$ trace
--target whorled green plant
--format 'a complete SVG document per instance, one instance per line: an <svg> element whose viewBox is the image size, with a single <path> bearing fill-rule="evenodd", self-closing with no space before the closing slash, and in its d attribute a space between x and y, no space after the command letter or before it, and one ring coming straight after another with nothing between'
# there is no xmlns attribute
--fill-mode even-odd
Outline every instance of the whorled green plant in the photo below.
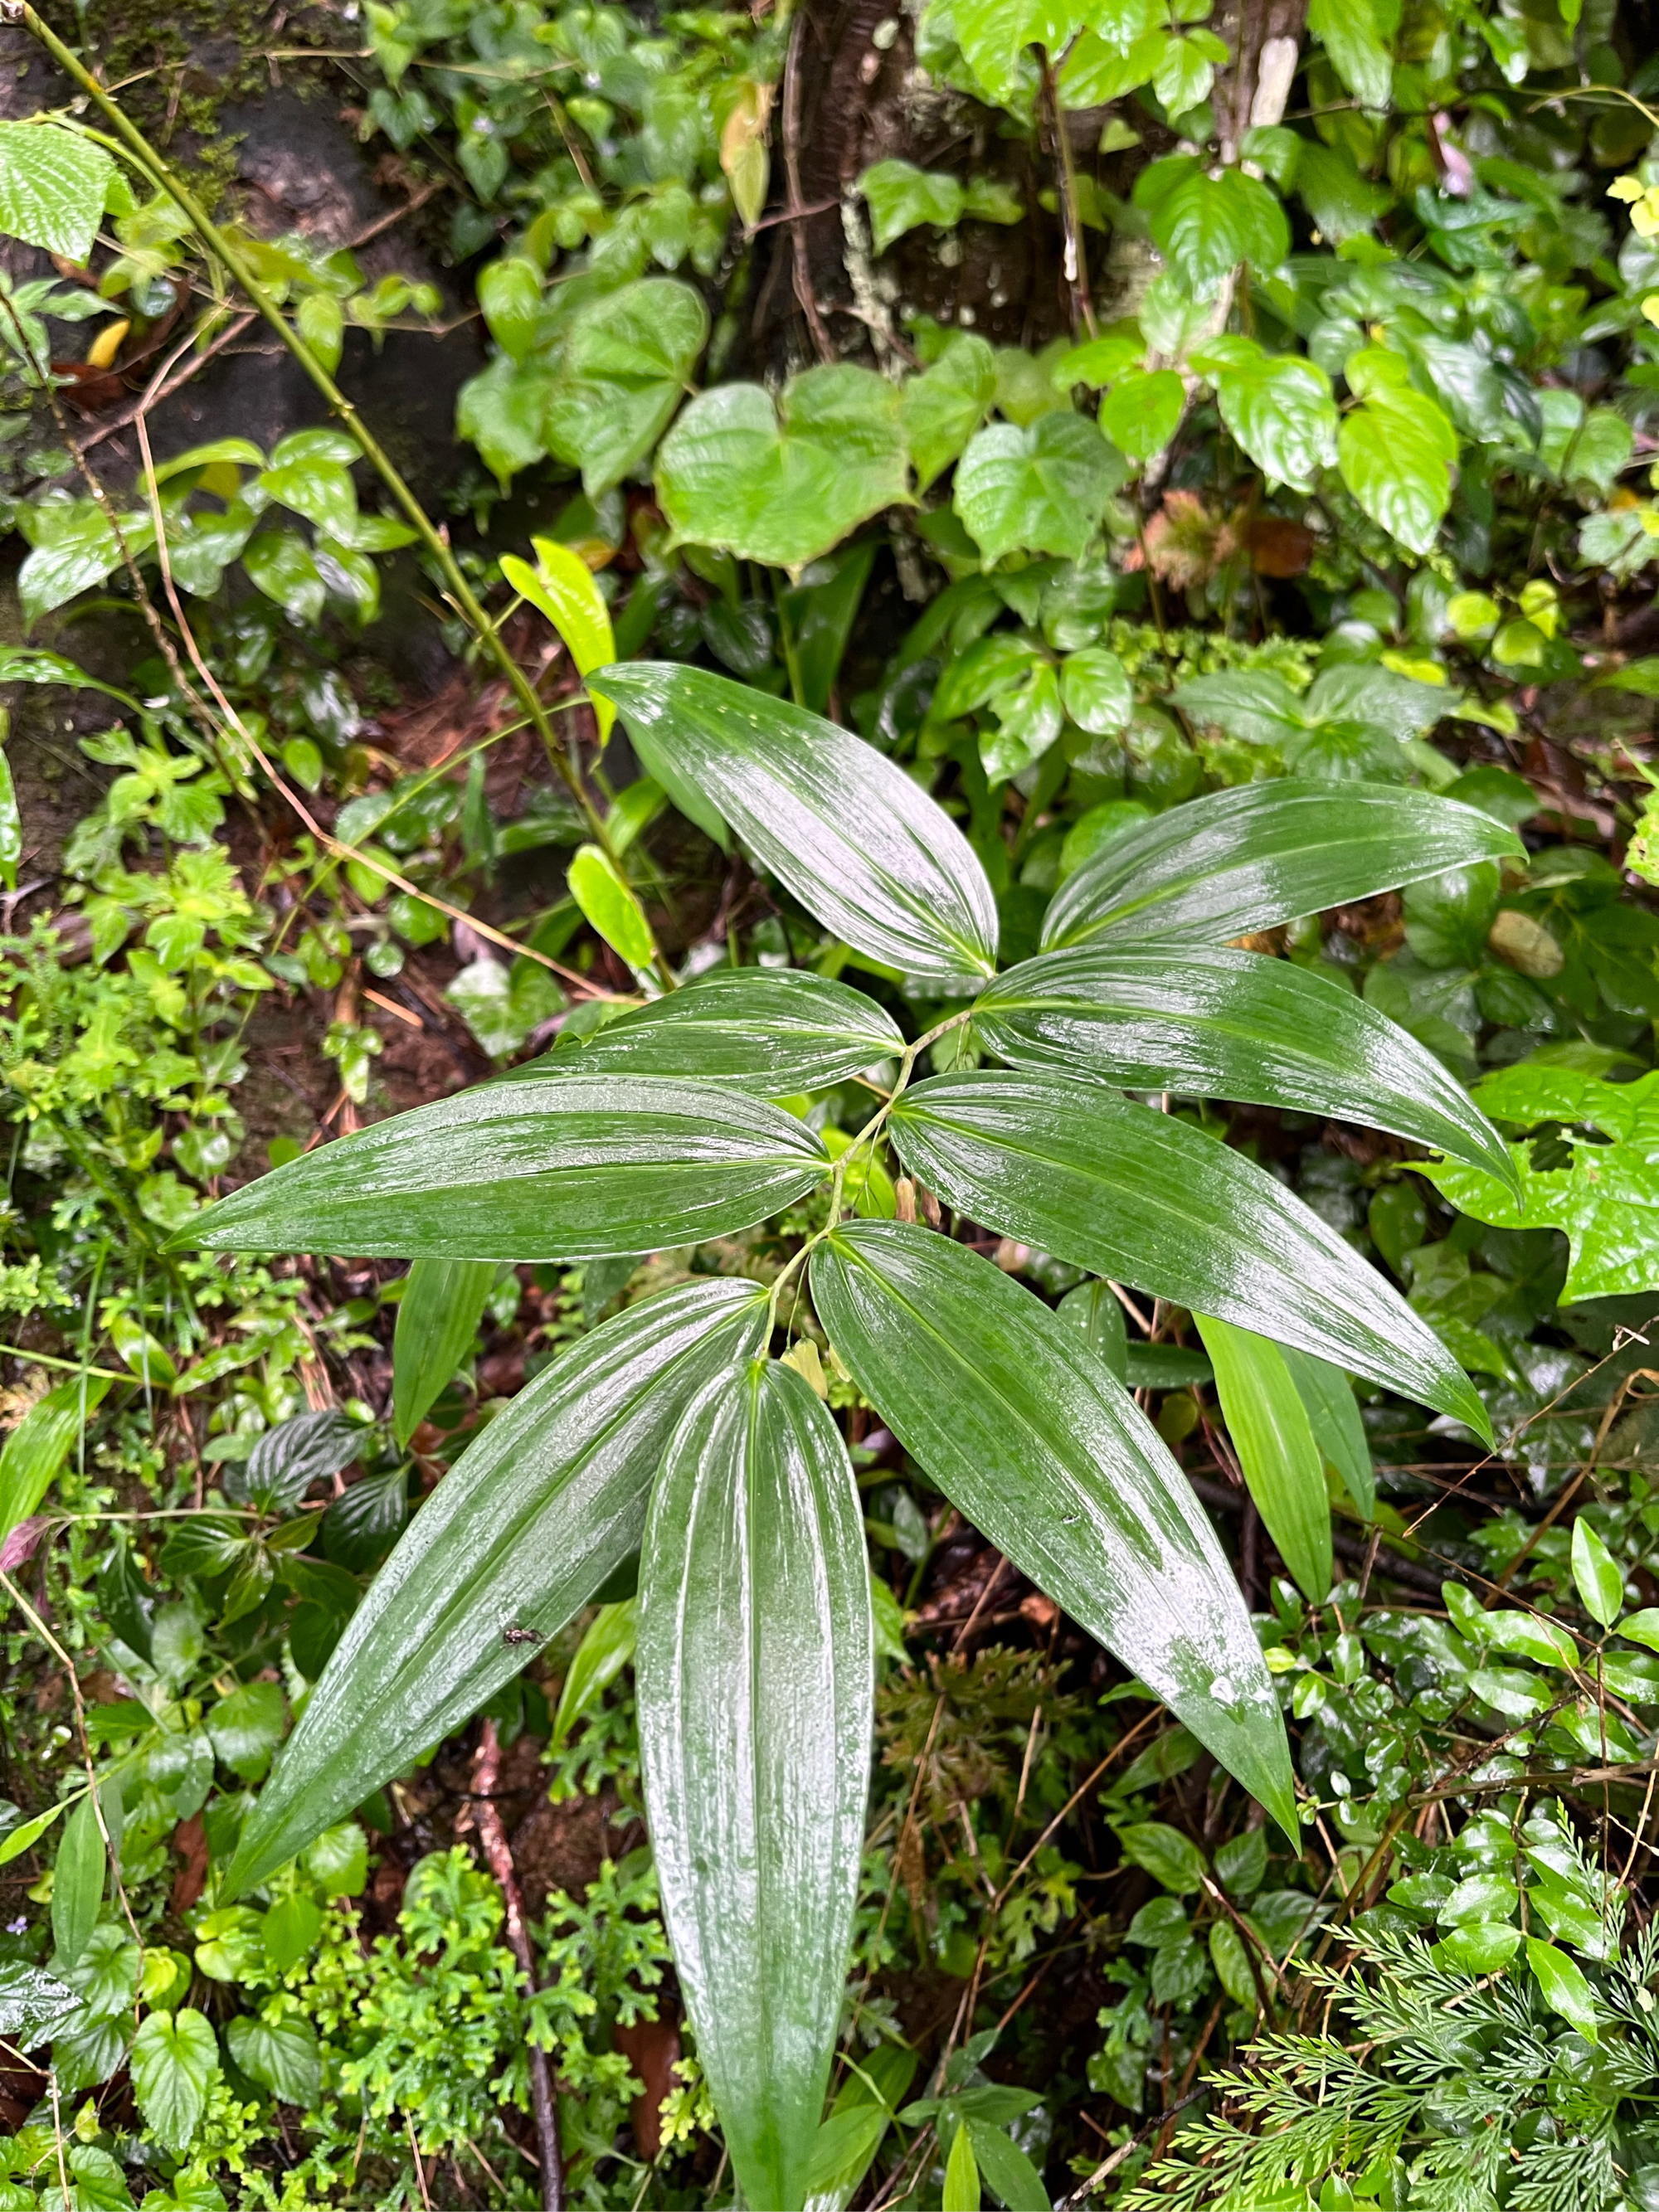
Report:
<svg viewBox="0 0 1659 2212"><path fill-rule="evenodd" d="M400 1428L424 1387L408 1365L453 1358L445 1304L472 1297L489 1262L617 1256L735 1234L827 1193L824 1225L798 1238L773 1285L699 1279L633 1305L562 1354L476 1439L420 1512L349 1626L243 1833L228 1886L245 1892L474 1711L635 1552L639 1553L638 1690L648 1814L681 1982L739 2182L754 2204L802 2204L834 2043L854 1911L868 1765L873 1674L871 1595L854 1473L839 1426L799 1370L768 1355L803 1285L840 1358L882 1419L964 1516L1139 1676L1294 1836L1292 1773L1279 1709L1236 1580L1203 1511L1157 1431L1081 1333L985 1258L932 1228L882 1216L868 1166L881 1145L963 1218L1265 1340L1419 1398L1486 1435L1483 1408L1446 1348L1394 1291L1269 1172L1132 1091L1224 1096L1373 1122L1504 1175L1509 1155L1478 1109L1410 1036L1326 980L1229 941L1443 869L1516 851L1512 833L1471 808L1406 788L1279 781L1223 793L1135 829L1079 869L1054 898L1039 956L999 975L997 908L984 871L954 821L896 764L836 726L723 678L676 665L623 664L593 673L648 768L665 773L851 950L963 1006L911 1042L871 998L815 971L726 970L636 1008L524 1069L343 1139L220 1200L182 1233L210 1249L409 1257L423 1321L399 1336ZM780 1100L863 1073L874 1110L838 1159ZM959 1028L999 1065L915 1079L922 1051Z"/></svg>

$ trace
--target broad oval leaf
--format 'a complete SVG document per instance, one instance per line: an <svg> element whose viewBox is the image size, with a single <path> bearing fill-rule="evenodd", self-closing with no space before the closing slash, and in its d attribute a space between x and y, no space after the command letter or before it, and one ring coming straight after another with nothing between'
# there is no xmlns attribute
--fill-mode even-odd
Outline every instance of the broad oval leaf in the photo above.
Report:
<svg viewBox="0 0 1659 2212"><path fill-rule="evenodd" d="M745 1281L691 1283L630 1308L566 1351L487 1425L423 1504L352 1617L243 1832L231 1873L231 1895L255 1885L470 1716L522 1668L528 1650L557 1632L639 1544L651 1479L688 1401L711 1376L764 1340L765 1297Z"/></svg>
<svg viewBox="0 0 1659 2212"><path fill-rule="evenodd" d="M704 1239L749 1226L805 1194L827 1166L821 1144L793 1116L764 1101L703 1085L641 1078L595 1082L574 1074L532 1084L489 1085L385 1121L293 1161L193 1217L179 1240L216 1250L349 1252L354 1255L529 1260L633 1254Z"/></svg>
<svg viewBox="0 0 1659 2212"><path fill-rule="evenodd" d="M582 471L583 488L591 501L614 487L654 447L684 396L710 330L707 309L698 290L679 279L647 276L603 294L576 312L557 374L545 399L544 434L547 449Z"/></svg>
<svg viewBox="0 0 1659 2212"><path fill-rule="evenodd" d="M404 1446L456 1371L471 1341L497 1271L496 1261L425 1260L413 1262L398 1308L393 1341L393 1435L399 1448Z"/></svg>
<svg viewBox="0 0 1659 2212"><path fill-rule="evenodd" d="M1127 465L1091 419L1067 411L1043 413L1029 425L996 422L973 435L957 468L953 495L955 509L988 563L1020 547L1080 561L1099 526L1109 499L1127 480Z"/></svg>
<svg viewBox="0 0 1659 2212"><path fill-rule="evenodd" d="M503 1082L531 1081L569 1073L670 1077L730 1085L777 1098L839 1083L904 1050L902 1034L882 1007L851 987L806 970L721 970L619 1017L578 1043L571 1042L498 1079Z"/></svg>
<svg viewBox="0 0 1659 2212"><path fill-rule="evenodd" d="M760 860L818 920L856 949L910 975L957 985L993 973L999 928L994 897L981 866L957 826L896 763L838 726L727 678L677 664L632 662L597 672L589 682L616 702L632 733L637 730L716 806Z"/></svg>
<svg viewBox="0 0 1659 2212"><path fill-rule="evenodd" d="M981 1257L925 1229L892 1223L843 1223L811 1261L813 1304L837 1351L895 1434L970 1522L1146 1681L1293 1835L1295 1832L1292 1776L1280 1715L1237 1583L1206 1516L1156 1431L1069 1323Z"/></svg>
<svg viewBox="0 0 1659 2212"><path fill-rule="evenodd" d="M969 1218L1080 1267L1306 1350L1454 1415L1491 1440L1486 1413L1465 1375L1427 1324L1304 1202L1268 1174L1211 1136L1085 1079L1048 1070L983 1071L928 1080L903 1094L889 1121L892 1139L908 1170Z"/></svg>
<svg viewBox="0 0 1659 2212"><path fill-rule="evenodd" d="M975 1004L974 1030L995 1053L1017 1064L1057 1062L1084 1067L1124 1088L1236 1100L1356 1121L1413 1139L1510 1182L1514 1172L1508 1149L1461 1084L1423 1045L1355 994L1290 963L1228 947L1173 944L1120 951L1102 945L1041 955L997 977Z"/></svg>
<svg viewBox="0 0 1659 2212"><path fill-rule="evenodd" d="M245 1462L227 1468L224 1479L226 1495L237 1504L250 1504L268 1513L287 1511L295 1505L313 1482L338 1474L357 1458L369 1437L366 1427L336 1408L321 1408L295 1415L264 1431L258 1439Z"/></svg>
<svg viewBox="0 0 1659 2212"><path fill-rule="evenodd" d="M1322 1604L1330 1592L1333 1566L1330 1511L1321 1452L1310 1415L1279 1346L1264 1337L1212 1317L1194 1316L1212 1364L1217 1395L1249 1488L1265 1526L1296 1583L1312 1604Z"/></svg>
<svg viewBox="0 0 1659 2212"><path fill-rule="evenodd" d="M79 264L86 264L93 247L109 188L118 173L108 153L88 138L44 119L0 123L0 232Z"/></svg>
<svg viewBox="0 0 1659 2212"><path fill-rule="evenodd" d="M1401 786L1285 779L1240 785L1170 810L1115 839L1066 879L1049 906L1042 941L1046 951L1109 934L1115 944L1153 937L1216 943L1272 927L1475 861L1523 854L1518 837L1492 817L1462 803Z"/></svg>
<svg viewBox="0 0 1659 2212"><path fill-rule="evenodd" d="M745 2200L787 2212L804 2204L841 2008L858 1884L873 1710L873 1638L869 1577L857 1492L845 1445L830 1414L797 1372L777 1361L750 1361L711 1381L688 1408L664 1458L642 1547L636 1674L647 1805L665 1917L704 2069Z"/></svg>

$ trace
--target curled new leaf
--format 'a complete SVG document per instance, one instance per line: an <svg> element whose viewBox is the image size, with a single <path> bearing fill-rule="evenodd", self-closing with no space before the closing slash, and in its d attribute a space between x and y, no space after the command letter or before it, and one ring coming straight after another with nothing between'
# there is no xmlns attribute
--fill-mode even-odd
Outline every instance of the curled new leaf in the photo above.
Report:
<svg viewBox="0 0 1659 2212"><path fill-rule="evenodd" d="M254 1885L464 1721L523 1668L527 1651L558 1630L639 1543L647 1492L665 1444L690 1396L733 1358L757 1349L763 1333L765 1304L749 1283L723 1279L688 1285L629 1309L562 1354L482 1431L419 1511L350 1621L242 1834L231 1877L233 1893Z"/></svg>
<svg viewBox="0 0 1659 2212"><path fill-rule="evenodd" d="M927 1081L902 1095L889 1126L906 1169L969 1218L1099 1274L1297 1346L1447 1412L1488 1436L1486 1413L1462 1371L1427 1324L1310 1208L1262 1170L1202 1132L1082 1078L1044 1070L985 1071Z"/></svg>
<svg viewBox="0 0 1659 2212"><path fill-rule="evenodd" d="M1219 944L1476 861L1522 854L1519 838L1493 817L1461 803L1407 787L1358 782L1331 783L1288 778L1237 786L1170 810L1116 838L1066 878L1050 905L1042 933L1045 951L1107 936L1116 945L1154 937Z"/></svg>
<svg viewBox="0 0 1659 2212"><path fill-rule="evenodd" d="M485 1086L387 1120L289 1163L193 1217L179 1241L215 1249L331 1252L441 1259L557 1258L632 1254L732 1232L766 1218L810 1190L828 1165L820 1142L796 1119L765 1101L704 1085L640 1078L596 1084L580 1075Z"/></svg>
<svg viewBox="0 0 1659 2212"><path fill-rule="evenodd" d="M756 855L823 922L856 949L917 977L956 984L993 973L998 935L996 903L983 869L956 823L896 763L833 723L709 672L672 663L622 663L595 674L591 684L615 702L627 723L697 787L737 830Z"/></svg>
<svg viewBox="0 0 1659 2212"><path fill-rule="evenodd" d="M813 1302L838 1352L894 1433L972 1523L1133 1669L1291 1833L1294 1830L1291 1771L1279 1713L1237 1584L1205 1515L1157 1432L1073 1325L983 1259L921 1227L866 1222L842 1224L813 1255Z"/></svg>
<svg viewBox="0 0 1659 2212"><path fill-rule="evenodd" d="M840 2011L858 1886L873 1700L873 1637L868 1571L856 1488L845 1445L831 1416L799 1374L781 1363L748 1361L714 1378L690 1406L665 1457L642 1547L637 1668L641 1738L652 1840L678 1971L737 2176L749 2203L793 2212L805 2203Z"/></svg>

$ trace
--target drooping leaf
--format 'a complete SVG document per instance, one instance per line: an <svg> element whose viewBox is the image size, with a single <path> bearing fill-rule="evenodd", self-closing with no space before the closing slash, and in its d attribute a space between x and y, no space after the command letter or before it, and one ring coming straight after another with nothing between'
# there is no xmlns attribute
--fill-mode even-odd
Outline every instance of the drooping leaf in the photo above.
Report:
<svg viewBox="0 0 1659 2212"><path fill-rule="evenodd" d="M826 1167L822 1146L797 1120L764 1101L703 1085L635 1077L594 1085L579 1074L529 1084L489 1085L387 1120L296 1159L194 1216L179 1239L212 1249L348 1251L355 1255L443 1258L562 1258L640 1252L729 1233L762 1219L811 1188Z"/></svg>
<svg viewBox="0 0 1659 2212"><path fill-rule="evenodd" d="M111 1385L106 1376L76 1376L49 1391L29 1408L9 1434L0 1454L0 1540L34 1513L91 1414L98 1408Z"/></svg>
<svg viewBox="0 0 1659 2212"><path fill-rule="evenodd" d="M635 1656L637 1629L637 1600L633 1597L601 1605L571 1661L564 1680L549 1735L549 1751L556 1751L566 1741L571 1728Z"/></svg>
<svg viewBox="0 0 1659 2212"><path fill-rule="evenodd" d="M873 1650L869 1577L857 1492L845 1445L827 1409L793 1368L767 1360L746 1363L711 1381L688 1408L665 1457L642 1545L636 1678L648 1821L677 1968L736 2174L749 2203L790 2210L804 2204L839 2018L858 1886L873 1705Z"/></svg>
<svg viewBox="0 0 1659 2212"><path fill-rule="evenodd" d="M304 2019L288 2016L274 2021L245 2014L230 2020L225 2032L231 2056L241 2071L282 2101L307 2110L313 2107L321 2089L321 2065L315 2029Z"/></svg>
<svg viewBox="0 0 1659 2212"><path fill-rule="evenodd" d="M602 295L580 310L571 327L559 373L545 404L544 429L548 451L582 470L583 489L592 500L611 489L651 452L675 413L708 337L708 318L702 296L689 284L672 278L643 278Z"/></svg>
<svg viewBox="0 0 1659 2212"><path fill-rule="evenodd" d="M1392 82L1392 62L1378 27L1372 0L1310 0L1309 28L1319 39L1342 82L1365 108L1381 112L1388 106Z"/></svg>
<svg viewBox="0 0 1659 2212"><path fill-rule="evenodd" d="M1247 1329L1195 1314L1194 1318L1212 1364L1217 1394L1245 1480L1264 1524L1296 1583L1312 1603L1322 1604L1330 1591L1333 1562L1330 1515L1321 1454L1306 1408L1278 1346Z"/></svg>
<svg viewBox="0 0 1659 2212"><path fill-rule="evenodd" d="M1241 785L1169 810L1119 836L1067 878L1050 903L1043 930L1044 950L1108 935L1116 944L1150 937L1221 943L1475 861L1519 854L1523 849L1512 830L1474 807L1407 787L1350 782L1341 786L1288 778Z"/></svg>
<svg viewBox="0 0 1659 2212"><path fill-rule="evenodd" d="M1181 945L1113 951L1097 945L1039 956L998 976L974 1005L975 1034L1014 1064L1066 1063L1091 1070L1121 1088L1237 1100L1361 1122L1435 1146L1507 1180L1510 1171L1507 1148L1464 1089L1433 1054L1356 994L1291 963L1224 946Z"/></svg>
<svg viewBox="0 0 1659 2212"><path fill-rule="evenodd" d="M1364 1425L1348 1377L1330 1363L1285 1345L1277 1347L1304 1405L1322 1457L1336 1469L1361 1516L1369 1520L1376 1516L1375 1472Z"/></svg>
<svg viewBox="0 0 1659 2212"><path fill-rule="evenodd" d="M908 1170L969 1218L1095 1273L1295 1345L1449 1413L1486 1435L1486 1412L1462 1371L1432 1331L1309 1206L1237 1152L1177 1120L1071 1073L1036 1070L980 1072L931 1079L904 1092L889 1121L892 1139Z"/></svg>
<svg viewBox="0 0 1659 2212"><path fill-rule="evenodd" d="M872 370L842 363L813 368L792 379L776 402L757 384L726 383L702 394L688 406L662 444L656 477L660 503L678 539L730 550L738 556L796 571L835 547L867 517L908 498L905 449L896 387Z"/></svg>
<svg viewBox="0 0 1659 2212"><path fill-rule="evenodd" d="M232 1893L251 1887L465 1719L523 1668L527 1652L559 1630L639 1544L647 1493L665 1445L689 1399L715 1372L757 1348L764 1331L764 1296L745 1281L694 1282L629 1309L566 1351L519 1394L461 1456L421 1510L351 1620L243 1832L231 1872Z"/></svg>
<svg viewBox="0 0 1659 2212"><path fill-rule="evenodd" d="M1196 297L1207 298L1244 262L1263 274L1274 270L1289 252L1289 231L1284 210L1269 186L1239 167L1226 167L1212 176L1205 162L1193 155L1171 155L1141 171L1134 186L1133 201L1148 214L1152 240L1176 274Z"/></svg>
<svg viewBox="0 0 1659 2212"><path fill-rule="evenodd" d="M583 1039L509 1072L501 1082L536 1081L548 1073L647 1075L729 1085L773 1098L828 1088L902 1052L903 1038L893 1019L872 1000L844 983L802 969L769 970L718 970L615 1019Z"/></svg>
<svg viewBox="0 0 1659 2212"><path fill-rule="evenodd" d="M811 1261L813 1302L836 1348L894 1433L967 1518L1146 1682L1287 1829L1293 1828L1291 1767L1278 1709L1237 1583L1205 1515L1157 1432L1070 1323L980 1256L921 1227L861 1221L841 1225Z"/></svg>
<svg viewBox="0 0 1659 2212"><path fill-rule="evenodd" d="M1623 1577L1604 1540L1582 1516L1573 1524L1571 1561L1574 1580L1580 1598L1589 1613L1603 1629L1609 1627L1624 1607Z"/></svg>
<svg viewBox="0 0 1659 2212"><path fill-rule="evenodd" d="M88 259L116 169L109 155L86 137L46 120L0 122L0 232L82 266Z"/></svg>
<svg viewBox="0 0 1659 2212"><path fill-rule="evenodd" d="M498 1270L494 1261L427 1260L414 1261L398 1309L393 1342L393 1437L400 1448L405 1445L434 1401L453 1377L471 1344Z"/></svg>
<svg viewBox="0 0 1659 2212"><path fill-rule="evenodd" d="M954 822L893 762L832 723L712 673L671 663L618 663L592 679L621 710L631 734L637 729L708 796L759 860L822 921L856 949L914 975L945 982L993 973L998 931L995 900L980 863Z"/></svg>
<svg viewBox="0 0 1659 2212"><path fill-rule="evenodd" d="M1025 425L1000 422L975 434L957 468L953 495L956 511L988 562L1019 548L1079 561L1098 527L1108 501L1127 479L1127 465L1089 417L1054 411Z"/></svg>

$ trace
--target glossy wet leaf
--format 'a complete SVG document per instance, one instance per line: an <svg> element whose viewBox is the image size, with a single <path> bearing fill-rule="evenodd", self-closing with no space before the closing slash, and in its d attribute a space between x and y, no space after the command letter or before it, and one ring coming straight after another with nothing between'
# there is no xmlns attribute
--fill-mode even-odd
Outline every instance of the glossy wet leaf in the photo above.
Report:
<svg viewBox="0 0 1659 2212"><path fill-rule="evenodd" d="M957 824L897 765L836 725L714 674L672 663L617 664L593 680L618 706L631 736L637 730L717 807L764 866L781 879L811 913L853 947L911 975L944 982L993 973L999 929L995 902L982 867Z"/></svg>
<svg viewBox="0 0 1659 2212"><path fill-rule="evenodd" d="M1529 1936L1525 1940L1528 1963L1545 2003L1591 2043L1600 2042L1600 2030L1595 1995L1581 1968L1565 1952L1541 1938Z"/></svg>
<svg viewBox="0 0 1659 2212"><path fill-rule="evenodd" d="M1603 1539L1582 1516L1572 1524L1571 1563L1575 1585L1587 1612L1602 1628L1609 1627L1623 1608L1623 1577Z"/></svg>
<svg viewBox="0 0 1659 2212"><path fill-rule="evenodd" d="M532 1082L547 1074L649 1075L726 1085L777 1098L826 1088L902 1053L904 1038L890 1016L871 999L840 981L805 970L719 970L617 1018L595 1031L504 1076L504 1082Z"/></svg>
<svg viewBox="0 0 1659 2212"><path fill-rule="evenodd" d="M1189 356L1190 365L1212 382L1223 422L1240 447L1270 480L1307 490L1316 482L1321 470L1334 464L1339 416L1328 376L1316 363L1297 356L1269 356L1256 340L1237 334L1210 338Z"/></svg>
<svg viewBox="0 0 1659 2212"><path fill-rule="evenodd" d="M691 1283L630 1308L563 1352L483 1429L428 1499L350 1621L243 1832L233 1871L235 1891L251 1887L477 1711L571 1617L639 1544L649 1488L665 1446L689 1400L711 1376L757 1346L764 1331L764 1301L747 1282L721 1280Z"/></svg>
<svg viewBox="0 0 1659 2212"><path fill-rule="evenodd" d="M599 297L580 311L572 325L559 373L545 403L544 430L548 450L582 471L583 489L591 500L610 489L653 450L684 395L708 335L708 312L697 290L672 278L642 278Z"/></svg>
<svg viewBox="0 0 1659 2212"><path fill-rule="evenodd" d="M1099 1274L1291 1343L1455 1415L1486 1434L1486 1414L1467 1378L1431 1329L1312 1210L1266 1172L1212 1137L1085 1079L1048 1070L982 1071L928 1080L905 1092L889 1122L892 1139L908 1170L970 1220Z"/></svg>
<svg viewBox="0 0 1659 2212"><path fill-rule="evenodd" d="M398 1309L393 1341L393 1433L396 1443L403 1448L459 1367L475 1336L488 1295L499 1271L496 1261L428 1260L414 1261Z"/></svg>
<svg viewBox="0 0 1659 2212"><path fill-rule="evenodd" d="M1196 1314L1194 1318L1212 1364L1217 1395L1246 1481L1268 1534L1304 1595L1313 1603L1322 1603L1330 1590L1333 1558L1329 1510L1322 1456L1306 1408L1278 1346L1249 1330Z"/></svg>
<svg viewBox="0 0 1659 2212"><path fill-rule="evenodd" d="M1000 422L975 434L957 465L952 494L957 514L989 563L1018 549L1080 560L1100 525L1107 501L1127 478L1127 465L1088 417L1066 412L1044 413L1028 426Z"/></svg>
<svg viewBox="0 0 1659 2212"><path fill-rule="evenodd" d="M1340 785L1286 778L1241 785L1169 810L1121 836L1067 877L1050 904L1042 933L1045 950L1109 936L1115 944L1153 937L1218 944L1478 860L1517 855L1523 850L1514 833L1478 809L1407 787L1358 782Z"/></svg>
<svg viewBox="0 0 1659 2212"><path fill-rule="evenodd" d="M1522 1142L1507 1146L1520 1194L1483 1170L1451 1160L1411 1164L1462 1212L1499 1228L1559 1230L1568 1241L1569 1263L1559 1303L1659 1290L1659 1075L1647 1074L1627 1085L1611 1084L1573 1068L1522 1064L1485 1078L1475 1088L1476 1101L1498 1120L1528 1128L1542 1121L1565 1124L1566 1164L1535 1168L1530 1146ZM1585 1127L1603 1132L1607 1143L1579 1133Z"/></svg>
<svg viewBox="0 0 1659 2212"><path fill-rule="evenodd" d="M702 1240L750 1225L802 1196L819 1181L825 1161L818 1139L793 1117L764 1101L706 1085L631 1077L596 1086L580 1075L481 1087L381 1122L296 1159L195 1216L181 1239L213 1249L335 1251L368 1255L529 1260L634 1253Z"/></svg>
<svg viewBox="0 0 1659 2212"><path fill-rule="evenodd" d="M749 2203L787 2209L804 2203L841 2009L861 1856L873 1702L873 1652L869 1578L857 1492L845 1445L832 1417L796 1370L780 1363L748 1361L713 1379L690 1406L665 1455L642 1545L636 1676L647 1817L676 1966L737 2178Z"/></svg>
<svg viewBox="0 0 1659 2212"><path fill-rule="evenodd" d="M1267 185L1237 167L1228 167L1212 175L1205 163L1193 155L1173 155L1141 172L1134 188L1134 204L1146 211L1154 243L1189 290L1200 299L1211 296L1243 262L1264 274L1276 268L1290 250L1289 231L1283 209Z"/></svg>
<svg viewBox="0 0 1659 2212"><path fill-rule="evenodd" d="M994 1051L1016 1064L1065 1063L1087 1069L1126 1089L1231 1099L1354 1121L1413 1138L1507 1178L1510 1172L1508 1149L1464 1089L1436 1056L1357 994L1290 963L1227 947L1180 945L1109 951L1108 939L1072 951L1041 955L999 975L975 1003L975 1033Z"/></svg>
<svg viewBox="0 0 1659 2212"><path fill-rule="evenodd" d="M1346 371L1351 391L1361 404L1344 416L1338 440L1338 464L1343 480L1363 509L1410 551L1421 556L1431 550L1451 496L1450 471L1458 453L1458 434L1443 408L1412 386L1403 356L1371 345L1349 358Z"/></svg>
<svg viewBox="0 0 1659 2212"><path fill-rule="evenodd" d="M921 1227L862 1221L841 1225L811 1261L813 1302L836 1349L895 1435L969 1520L1153 1689L1290 1832L1293 1821L1290 1764L1279 1711L1236 1580L1207 1519L1156 1431L1072 1325L977 1254Z"/></svg>
<svg viewBox="0 0 1659 2212"><path fill-rule="evenodd" d="M227 1466L224 1477L225 1493L235 1504L251 1504L264 1513L285 1512L298 1503L312 1483L337 1474L354 1462L370 1439L365 1426L334 1408L308 1411L279 1423L259 1436L245 1462Z"/></svg>
<svg viewBox="0 0 1659 2212"><path fill-rule="evenodd" d="M660 504L678 540L732 550L737 556L797 571L832 549L868 517L908 497L906 454L896 387L872 370L843 363L810 368L790 380L776 401L758 384L727 383L702 394L684 410L658 454L657 487Z"/></svg>

